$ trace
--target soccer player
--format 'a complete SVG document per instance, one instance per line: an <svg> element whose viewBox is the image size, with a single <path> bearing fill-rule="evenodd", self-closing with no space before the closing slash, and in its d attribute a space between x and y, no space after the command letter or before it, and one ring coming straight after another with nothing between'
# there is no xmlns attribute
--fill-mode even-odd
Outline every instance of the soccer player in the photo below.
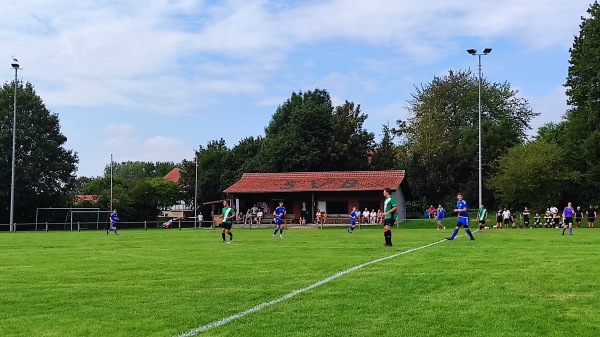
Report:
<svg viewBox="0 0 600 337"><path fill-rule="evenodd" d="M442 221L444 219L445 213L445 209L441 206L443 205L439 205L437 209L437 228L439 231L440 227L445 230L445 226L443 226Z"/></svg>
<svg viewBox="0 0 600 337"><path fill-rule="evenodd" d="M233 240L233 235L231 231L233 220L236 216L235 210L231 207L229 205L228 201L224 199L223 204L222 213L221 217L222 221L221 225L222 233L222 240L228 244ZM230 238L230 242L227 242L225 234L229 234Z"/></svg>
<svg viewBox="0 0 600 337"><path fill-rule="evenodd" d="M280 238L283 238L282 234L283 232L283 223L284 217L286 213L286 209L283 205L283 201L279 201L279 207L278 207L274 210L273 214L275 217L276 226L275 230L272 235L274 238L276 234L279 229L279 234Z"/></svg>
<svg viewBox="0 0 600 337"><path fill-rule="evenodd" d="M455 227L454 231L451 237L445 238L448 240L454 240L460 228L463 227L468 235L469 235L471 240L475 240L468 226L468 207L467 202L463 200L463 197L461 193L458 193L457 198L457 208L453 210L458 214L457 223Z"/></svg>
<svg viewBox="0 0 600 337"><path fill-rule="evenodd" d="M563 236L568 225L569 230L569 233L572 237L572 229L574 210L571 202L568 202L568 206L564 208L563 213L563 218L564 220L562 234Z"/></svg>
<svg viewBox="0 0 600 337"><path fill-rule="evenodd" d="M534 227L537 228L538 228L538 225L541 229L541 219L539 213L536 213L534 219L535 220L534 223Z"/></svg>
<svg viewBox="0 0 600 337"><path fill-rule="evenodd" d="M391 229L394 224L396 220L397 208L397 203L395 199L391 194L391 188L386 188L382 191L385 198L384 203L384 232L385 246L392 247L392 234Z"/></svg>
<svg viewBox="0 0 600 337"><path fill-rule="evenodd" d="M485 224L487 217L487 211L484 206L485 205L481 204L479 209L478 210L478 216L479 230L484 230L485 228Z"/></svg>
<svg viewBox="0 0 600 337"><path fill-rule="evenodd" d="M353 206L352 211L350 214L350 225L347 231L352 234L356 224L356 220L359 219L360 215L360 213L355 206L354 208Z"/></svg>
<svg viewBox="0 0 600 337"><path fill-rule="evenodd" d="M115 235L118 235L117 230L117 222L119 219L116 208L114 209L111 214L110 217L110 228L106 231L107 235L108 235L110 231L114 231Z"/></svg>

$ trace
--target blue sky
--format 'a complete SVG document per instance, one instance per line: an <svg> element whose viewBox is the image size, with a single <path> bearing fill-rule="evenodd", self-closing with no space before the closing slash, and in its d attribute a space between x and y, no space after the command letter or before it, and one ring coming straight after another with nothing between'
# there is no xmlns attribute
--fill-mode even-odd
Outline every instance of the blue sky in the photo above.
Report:
<svg viewBox="0 0 600 337"><path fill-rule="evenodd" d="M453 0L406 1L386 0L354 1L332 0L308 1L226 0L221 1L165 0L135 1L131 0L67 1L22 0L4 3L0 12L0 54L7 64L0 71L2 82L15 78L10 66L12 55L19 59L22 68L18 78L32 83L50 111L59 115L62 133L69 138L66 147L75 151L80 159L77 175L82 176L100 176L112 153L115 161L179 161L193 158L194 150L212 140L223 138L231 148L245 137L262 135L273 113L294 92L326 88L337 106L347 100L357 103L368 116L364 126L379 138L382 125L407 118L406 103L414 89L451 70L470 69L477 73L477 58L466 54L466 49L493 48L492 54L482 57L483 76L493 82L509 82L540 116L531 124L534 129L549 121L559 121L567 108L564 84L568 70L569 50L591 0Z"/></svg>

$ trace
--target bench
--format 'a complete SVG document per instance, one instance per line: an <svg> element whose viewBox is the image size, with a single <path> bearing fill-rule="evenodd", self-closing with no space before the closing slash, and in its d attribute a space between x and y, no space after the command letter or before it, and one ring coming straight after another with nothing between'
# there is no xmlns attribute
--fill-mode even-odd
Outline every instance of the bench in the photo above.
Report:
<svg viewBox="0 0 600 337"><path fill-rule="evenodd" d="M325 219L325 223L336 224L340 224L349 223L350 219L350 218L349 214L328 214L327 218Z"/></svg>
<svg viewBox="0 0 600 337"><path fill-rule="evenodd" d="M295 214L291 213L292 214L285 214L284 219L284 224L292 224L294 223L296 219Z"/></svg>

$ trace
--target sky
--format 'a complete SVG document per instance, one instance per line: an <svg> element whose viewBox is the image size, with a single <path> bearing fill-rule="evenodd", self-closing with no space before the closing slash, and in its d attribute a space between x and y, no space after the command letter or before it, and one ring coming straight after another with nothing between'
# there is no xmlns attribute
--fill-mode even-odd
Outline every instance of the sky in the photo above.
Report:
<svg viewBox="0 0 600 337"><path fill-rule="evenodd" d="M5 82L13 81L12 56L20 61L19 79L32 84L48 109L59 116L61 131L68 139L65 148L73 150L79 157L77 176L97 177L101 175L113 156L114 161L180 162L184 159L193 160L195 150L213 140L224 139L230 148L244 138L262 135L274 112L294 93L325 88L336 106L347 100L358 104L368 117L363 126L380 140L383 125L395 126L395 120L408 118L407 103L417 86L430 83L435 76L443 76L450 70L471 70L477 74L478 58L467 53L466 49L492 48L492 53L481 57L482 74L489 82L508 82L539 116L532 123L531 136L543 123L560 121L567 108L565 89L571 47L592 0L403 0L307 0L303 1L233 0L210 1L192 0L22 0L5 2L0 10L0 60L5 60L5 67L0 67L0 79Z"/></svg>

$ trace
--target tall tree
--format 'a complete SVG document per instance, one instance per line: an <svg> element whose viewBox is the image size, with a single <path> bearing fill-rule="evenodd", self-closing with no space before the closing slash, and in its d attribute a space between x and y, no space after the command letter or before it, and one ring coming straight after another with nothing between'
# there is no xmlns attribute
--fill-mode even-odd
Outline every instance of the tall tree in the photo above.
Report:
<svg viewBox="0 0 600 337"><path fill-rule="evenodd" d="M282 105L278 107L265 131L265 140L259 155L262 161L261 172L321 171L327 171L333 169L333 163L331 153L333 145L332 137L333 125L333 118L332 114L333 108L329 94L326 90L315 89L314 91L295 93Z"/></svg>
<svg viewBox="0 0 600 337"><path fill-rule="evenodd" d="M425 197L430 203L445 199L459 191L465 194L466 200L476 200L478 187L478 91L479 79L468 70L455 72L450 70L447 76L435 77L431 83L417 87L409 103L409 120L399 120L395 132L403 138L403 146L407 151L405 161L413 194ZM515 145L520 144L526 139L526 131L532 118L538 114L532 112L526 100L517 96L518 92L511 89L508 83L491 83L483 79L481 85L482 113L482 163L485 178L491 176L494 172L496 160L510 148ZM489 204L493 201L491 192L487 189L484 193L484 202Z"/></svg>
<svg viewBox="0 0 600 337"><path fill-rule="evenodd" d="M333 151L331 152L332 160L332 170L343 171L350 171L365 170L369 168L369 157L375 147L374 134L363 128L363 125L369 115L361 113L360 106L352 102L346 101L343 105L335 107L333 113L333 128L332 133Z"/></svg>
<svg viewBox="0 0 600 337"><path fill-rule="evenodd" d="M25 222L34 220L36 207L60 207L65 205L65 196L72 187L75 180L75 172L78 159L76 153L64 147L67 139L60 131L59 117L48 110L29 82L25 84L18 82L17 87L17 115L16 144L15 185L15 202L14 209L16 222ZM4 84L0 91L0 148L4 149L0 153L0 222L7 223L9 219L11 181L13 108L14 82Z"/></svg>
<svg viewBox="0 0 600 337"><path fill-rule="evenodd" d="M565 87L568 100L570 107L565 116L567 141L563 148L567 155L566 159L572 167L582 173L582 182L578 187L581 193L591 198L600 188L600 129L600 71L600 21L600 6L596 0L587 10L589 17L582 17L579 35L574 38L573 44L569 51L571 55Z"/></svg>
<svg viewBox="0 0 600 337"><path fill-rule="evenodd" d="M375 145L371 156L370 169L373 170L391 170L400 168L400 161L402 157L402 149L394 144L394 135L391 129L387 125L383 125L382 128L383 135L381 141Z"/></svg>
<svg viewBox="0 0 600 337"><path fill-rule="evenodd" d="M512 148L504 155L500 157L498 173L489 180L489 185L497 192L499 201L512 209L527 207L542 212L548 207L564 202L564 196L562 192L577 179L577 172L570 170L564 160L563 150L557 144L541 141L536 141L523 145L518 145Z"/></svg>
<svg viewBox="0 0 600 337"><path fill-rule="evenodd" d="M178 165L172 162L156 162L126 161L128 162L117 163L113 163L113 178L119 178L126 182L134 182L141 179L163 177ZM111 169L110 164L104 168L104 176L109 177Z"/></svg>

